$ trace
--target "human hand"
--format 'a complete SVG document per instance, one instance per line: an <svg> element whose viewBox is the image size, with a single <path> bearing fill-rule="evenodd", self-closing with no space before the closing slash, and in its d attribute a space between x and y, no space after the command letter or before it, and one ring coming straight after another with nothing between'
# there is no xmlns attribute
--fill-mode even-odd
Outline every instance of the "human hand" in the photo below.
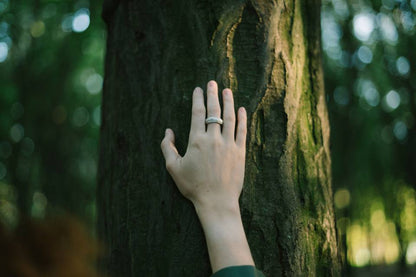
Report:
<svg viewBox="0 0 416 277"><path fill-rule="evenodd" d="M202 88L196 88L193 93L193 98L191 128L188 147L184 156L180 156L174 144L174 132L168 128L161 145L166 162L166 166L181 193L193 203L204 230L213 272L229 266L238 265L254 265L242 223L238 201L243 186L245 163L245 151L247 116L244 108L238 109L238 125L235 139L235 115L232 91L228 89L223 89L223 128L217 123L208 124L205 131L205 124L206 112ZM220 118L221 110L218 98L218 89L215 81L209 81L207 88L207 116Z"/></svg>
<svg viewBox="0 0 416 277"><path fill-rule="evenodd" d="M236 137L234 139L236 117L235 116L233 95L230 89L223 89L223 128L217 123L208 124L205 131L206 110L204 103L204 97L202 89L197 87L193 93L192 116L188 147L184 156L180 156L174 144L174 132L168 128L161 146L166 162L166 166L181 193L193 203L197 209L223 209L238 207L238 199L241 193L244 178L245 160L246 127L247 117L244 107L238 110L238 123ZM210 81L207 86L207 117L221 117L221 109L218 97L218 89L216 81Z"/></svg>

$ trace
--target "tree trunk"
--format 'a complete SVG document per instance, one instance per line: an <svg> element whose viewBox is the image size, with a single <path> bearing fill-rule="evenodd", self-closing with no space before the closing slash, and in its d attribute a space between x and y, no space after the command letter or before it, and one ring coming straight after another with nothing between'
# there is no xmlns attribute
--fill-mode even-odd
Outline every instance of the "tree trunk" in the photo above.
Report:
<svg viewBox="0 0 416 277"><path fill-rule="evenodd" d="M191 203L181 196L165 168L159 145L167 126L175 131L178 150L184 155L190 123L191 97L194 86L201 86L205 91L207 80L217 80L220 89L230 87L234 92L236 105L246 107L248 112L248 132L246 175L243 193L240 200L244 224L256 265L268 276L336 276L340 274L340 261L337 246L331 187L331 166L329 146L329 127L324 90L320 51L320 1L287 0L283 1L247 1L167 0L115 1L109 0L104 3L103 15L108 27L108 38L103 101L99 176L98 189L99 233L109 252L104 268L115 276L210 276L210 266L202 229Z"/></svg>

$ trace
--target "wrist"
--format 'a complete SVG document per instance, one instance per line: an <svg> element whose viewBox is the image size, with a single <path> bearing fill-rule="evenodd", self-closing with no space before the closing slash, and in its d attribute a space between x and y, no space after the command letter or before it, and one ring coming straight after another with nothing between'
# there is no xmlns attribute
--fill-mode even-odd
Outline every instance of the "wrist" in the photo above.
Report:
<svg viewBox="0 0 416 277"><path fill-rule="evenodd" d="M238 199L234 200L222 201L207 201L203 202L203 201L194 202L194 206L197 214L200 220L203 225L206 223L210 224L212 222L223 222L228 220L239 219L241 220L241 216L239 204Z"/></svg>

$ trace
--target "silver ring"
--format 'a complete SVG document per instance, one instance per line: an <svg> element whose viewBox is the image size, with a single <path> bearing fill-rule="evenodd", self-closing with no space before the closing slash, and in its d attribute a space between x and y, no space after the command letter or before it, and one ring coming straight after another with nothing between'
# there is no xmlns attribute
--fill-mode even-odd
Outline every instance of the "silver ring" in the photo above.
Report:
<svg viewBox="0 0 416 277"><path fill-rule="evenodd" d="M206 124L215 123L219 123L217 124L221 125L223 124L223 120L221 118L213 117L209 117L207 118L206 118L205 122Z"/></svg>

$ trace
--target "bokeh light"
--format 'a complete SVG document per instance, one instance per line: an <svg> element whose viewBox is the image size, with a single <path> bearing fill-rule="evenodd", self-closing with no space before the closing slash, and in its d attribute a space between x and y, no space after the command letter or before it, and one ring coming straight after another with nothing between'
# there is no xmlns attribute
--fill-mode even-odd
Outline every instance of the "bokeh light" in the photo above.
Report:
<svg viewBox="0 0 416 277"><path fill-rule="evenodd" d="M398 108L401 102L401 98L399 93L394 90L392 90L388 92L384 98L384 102L385 104L384 106L386 111L392 111Z"/></svg>
<svg viewBox="0 0 416 277"><path fill-rule="evenodd" d="M353 23L354 34L358 39L362 41L366 41L369 40L372 33L375 27L375 18L373 14L369 13L362 13L354 16Z"/></svg>
<svg viewBox="0 0 416 277"><path fill-rule="evenodd" d="M72 19L72 30L75 32L82 32L86 30L89 26L90 22L90 18L89 11L88 9L82 8L75 13Z"/></svg>
<svg viewBox="0 0 416 277"><path fill-rule="evenodd" d="M342 209L346 207L350 204L350 192L346 189L340 189L336 191L334 197L334 203L335 205L338 209Z"/></svg>
<svg viewBox="0 0 416 277"><path fill-rule="evenodd" d="M362 47L361 45L357 52L358 57L362 63L368 64L372 62L373 56L372 51L368 47L363 45Z"/></svg>
<svg viewBox="0 0 416 277"><path fill-rule="evenodd" d="M393 21L391 17L390 16L383 13L380 13L377 18L378 18L378 22L382 36L382 37L386 43L387 42L391 44L396 44L396 43L398 39L398 35L397 30Z"/></svg>
<svg viewBox="0 0 416 277"><path fill-rule="evenodd" d="M32 37L37 38L42 36L45 32L45 25L43 21L36 21L35 23L34 21L30 29L30 34L31 32Z"/></svg>
<svg viewBox="0 0 416 277"><path fill-rule="evenodd" d="M73 17L71 14L68 14L64 16L62 21L61 23L61 27L64 32L70 32L72 31L72 27Z"/></svg>
<svg viewBox="0 0 416 277"><path fill-rule="evenodd" d="M396 64L397 70L399 74L404 76L408 74L410 70L410 64L407 58L402 56L396 60Z"/></svg>
<svg viewBox="0 0 416 277"><path fill-rule="evenodd" d="M103 83L103 79L101 75L97 73L94 73L88 77L86 81L85 86L87 90L90 94L97 94L101 91Z"/></svg>
<svg viewBox="0 0 416 277"><path fill-rule="evenodd" d="M16 143L20 141L23 138L24 134L24 129L22 125L17 123L13 125L10 130L10 137L12 141Z"/></svg>
<svg viewBox="0 0 416 277"><path fill-rule="evenodd" d="M46 197L42 192L36 191L35 193L34 191L31 210L31 215L36 218L44 218L48 202Z"/></svg>
<svg viewBox="0 0 416 277"><path fill-rule="evenodd" d="M416 262L416 241L414 241L410 243L409 244L407 248L406 255L406 262L409 264L415 264Z"/></svg>
<svg viewBox="0 0 416 277"><path fill-rule="evenodd" d="M14 187L5 183L0 180L0 221L10 227L16 226L18 218L18 211L16 205L17 195L16 191Z"/></svg>
<svg viewBox="0 0 416 277"><path fill-rule="evenodd" d="M379 104L380 98L379 93L375 87L374 86L367 89L363 92L365 100L366 100L367 104L373 107L375 107Z"/></svg>
<svg viewBox="0 0 416 277"><path fill-rule="evenodd" d="M8 46L5 42L0 42L0 63L5 61L7 59L9 47Z"/></svg>
<svg viewBox="0 0 416 277"><path fill-rule="evenodd" d="M393 130L394 134L397 139L401 141L405 139L407 135L407 131L408 132L406 124L403 121L399 120L394 124Z"/></svg>

